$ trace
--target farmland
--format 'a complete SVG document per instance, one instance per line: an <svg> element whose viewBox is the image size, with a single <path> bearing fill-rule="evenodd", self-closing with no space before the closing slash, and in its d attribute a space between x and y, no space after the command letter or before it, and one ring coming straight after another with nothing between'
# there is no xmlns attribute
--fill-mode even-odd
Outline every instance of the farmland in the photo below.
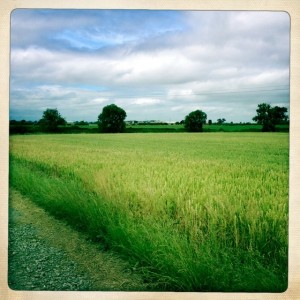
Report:
<svg viewBox="0 0 300 300"><path fill-rule="evenodd" d="M197 134L187 133L127 134L27 135L10 137L10 185L55 216L66 220L79 230L85 231L96 241L116 251L129 260L136 261L136 266L147 281L156 282L156 290L195 291L240 291L279 292L287 289L288 186L289 160L288 133L216 133Z"/></svg>
<svg viewBox="0 0 300 300"><path fill-rule="evenodd" d="M127 124L125 129L125 133L168 133L187 132L183 124L163 124L159 125L155 124ZM204 124L203 129L204 132L262 132L262 125L256 124L232 124L228 123L226 124ZM68 124L65 126L59 126L58 132L70 134L71 133L99 133L99 129L97 124L80 125L72 124ZM43 132L41 128L38 124L27 123L26 120L24 125L22 122L15 124L14 123L10 124L10 134L35 134ZM276 125L276 132L289 132L289 124L283 124L279 125Z"/></svg>

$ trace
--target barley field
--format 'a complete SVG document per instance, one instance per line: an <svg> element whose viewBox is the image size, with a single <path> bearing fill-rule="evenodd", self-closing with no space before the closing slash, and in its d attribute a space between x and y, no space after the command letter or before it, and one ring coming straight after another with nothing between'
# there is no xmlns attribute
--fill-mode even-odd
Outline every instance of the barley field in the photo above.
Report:
<svg viewBox="0 0 300 300"><path fill-rule="evenodd" d="M156 290L183 291L283 292L287 287L288 233L289 143L288 133L221 133L200 133L97 134L58 135L60 134L10 136L10 186L27 196L50 213L89 233L92 238L112 249L133 262L146 281L155 283Z"/></svg>

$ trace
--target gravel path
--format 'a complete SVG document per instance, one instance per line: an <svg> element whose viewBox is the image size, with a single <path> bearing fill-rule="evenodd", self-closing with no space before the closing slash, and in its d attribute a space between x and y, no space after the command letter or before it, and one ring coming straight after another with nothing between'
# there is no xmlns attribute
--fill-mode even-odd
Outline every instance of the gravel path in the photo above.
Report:
<svg viewBox="0 0 300 300"><path fill-rule="evenodd" d="M74 230L65 223L50 216L43 210L16 191L11 191L10 203L9 246L9 267L8 282L11 289L16 290L54 290L83 291L98 290L106 291L147 290L147 286L143 282L142 278L135 272L133 267L118 257L115 253L101 250L101 245L90 242L85 235Z"/></svg>
<svg viewBox="0 0 300 300"><path fill-rule="evenodd" d="M79 271L77 265L60 249L52 247L45 243L42 239L38 237L36 230L33 225L25 224L21 224L13 223L9 231L9 237L10 241L9 248L9 287L16 290L91 290L92 288L88 276Z"/></svg>

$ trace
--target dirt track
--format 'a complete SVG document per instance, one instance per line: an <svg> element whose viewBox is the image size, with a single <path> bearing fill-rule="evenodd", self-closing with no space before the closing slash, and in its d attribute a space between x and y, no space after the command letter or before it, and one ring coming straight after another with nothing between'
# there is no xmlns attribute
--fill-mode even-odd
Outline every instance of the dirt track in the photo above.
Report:
<svg viewBox="0 0 300 300"><path fill-rule="evenodd" d="M114 291L143 290L147 289L140 276L134 272L132 267L112 252L102 250L100 245L91 242L85 235L74 230L65 223L50 216L42 209L16 191L11 191L10 204L9 251L9 271L8 280L10 288L14 290L71 290L76 291L83 290Z"/></svg>

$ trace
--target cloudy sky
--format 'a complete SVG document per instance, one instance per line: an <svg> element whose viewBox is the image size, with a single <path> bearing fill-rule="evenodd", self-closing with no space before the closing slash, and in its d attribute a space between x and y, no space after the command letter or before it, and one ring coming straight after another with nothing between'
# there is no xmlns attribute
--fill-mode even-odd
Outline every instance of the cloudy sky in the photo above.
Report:
<svg viewBox="0 0 300 300"><path fill-rule="evenodd" d="M47 10L17 9L11 14L11 62L10 85L10 119L39 120L46 108L57 108L63 117L70 121L80 120L95 121L104 106L113 103L123 108L127 114L127 120L149 120L180 121L191 111L199 109L207 113L208 119L215 121L219 118L224 118L229 122L251 122L258 104L264 102L276 105L289 107L290 20L289 15L283 12L177 11L121 10Z"/></svg>

